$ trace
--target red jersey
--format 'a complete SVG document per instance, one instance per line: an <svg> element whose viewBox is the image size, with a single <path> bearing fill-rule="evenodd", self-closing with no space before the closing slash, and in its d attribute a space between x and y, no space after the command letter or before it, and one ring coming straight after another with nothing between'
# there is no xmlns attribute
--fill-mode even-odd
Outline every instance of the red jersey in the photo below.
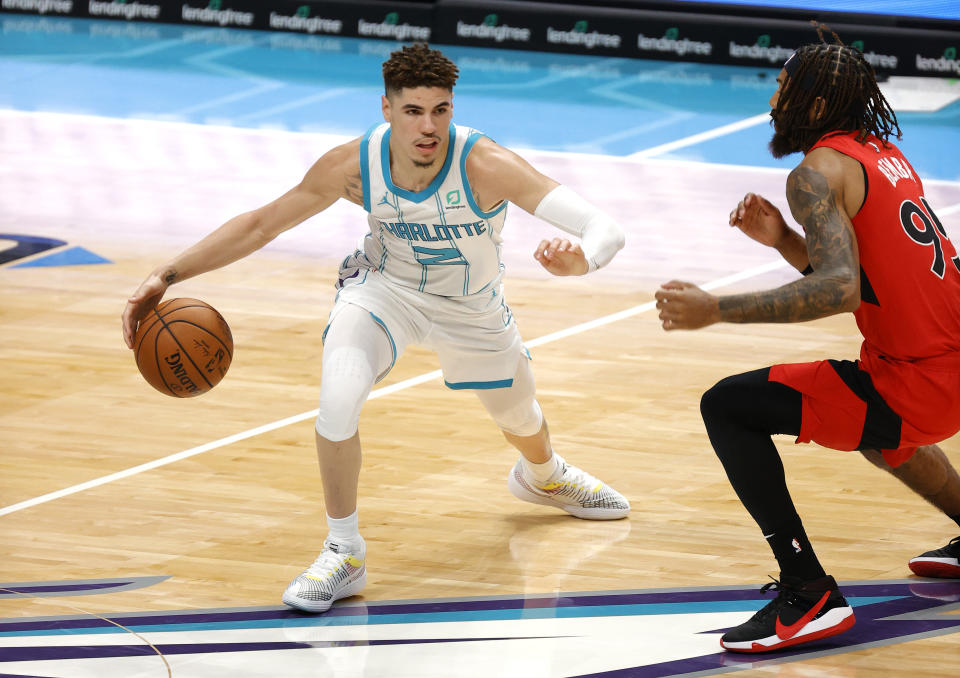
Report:
<svg viewBox="0 0 960 678"><path fill-rule="evenodd" d="M769 378L802 392L802 425L796 442L814 442L845 451L871 445L883 450L887 463L895 467L909 458L918 446L943 441L960 430L960 259L924 195L921 180L897 148L870 136L862 144L854 140L857 133L835 132L823 136L812 148L829 147L857 160L864 169L865 201L853 219L861 265L860 306L853 312L864 339L856 369L849 370L836 360L771 366ZM873 388L880 395L879 403L869 395ZM860 379L858 370L866 373L868 380Z"/></svg>
<svg viewBox="0 0 960 678"><path fill-rule="evenodd" d="M865 201L852 220L858 244L861 273L861 303L854 313L859 328L864 338L860 359L867 364L877 359L939 362L938 356L955 366L960 358L960 269L960 263L953 245L925 197L920 178L896 146L883 143L870 134L862 144L856 141L856 132L833 132L822 137L812 148L829 147L860 162L865 174Z"/></svg>

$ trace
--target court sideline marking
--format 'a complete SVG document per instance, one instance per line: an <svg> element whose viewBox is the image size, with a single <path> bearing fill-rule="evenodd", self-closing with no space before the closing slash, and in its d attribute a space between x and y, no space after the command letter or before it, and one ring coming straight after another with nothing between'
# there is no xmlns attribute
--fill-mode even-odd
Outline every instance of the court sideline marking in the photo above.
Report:
<svg viewBox="0 0 960 678"><path fill-rule="evenodd" d="M632 160L651 157L690 146L767 122L771 120L770 113L766 112L709 130L673 141L662 144L625 156Z"/></svg>
<svg viewBox="0 0 960 678"><path fill-rule="evenodd" d="M117 472L1 508L0 516L6 515L139 474L216 449L315 417L319 409L308 411L266 424ZM524 342L527 347L540 346L640 314L655 308L655 300L631 308L576 325ZM787 261L779 260L751 268L744 271L713 280L700 287L709 291L788 266ZM440 378L442 370L435 370L391 385L373 390L367 400L380 398Z"/></svg>

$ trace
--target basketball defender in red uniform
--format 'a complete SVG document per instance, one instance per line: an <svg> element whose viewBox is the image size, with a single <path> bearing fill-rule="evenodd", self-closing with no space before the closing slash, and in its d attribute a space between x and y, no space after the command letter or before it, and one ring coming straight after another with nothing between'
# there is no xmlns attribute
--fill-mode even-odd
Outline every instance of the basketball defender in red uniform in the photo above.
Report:
<svg viewBox="0 0 960 678"><path fill-rule="evenodd" d="M786 61L770 104L775 133L769 147L776 158L801 151L805 158L789 175L786 189L791 212L806 235L789 228L777 208L761 197L749 193L731 213L729 223L759 242L774 247L805 276L780 288L754 293L715 297L688 283L672 280L655 293L664 330L695 329L717 322L801 322L852 310L864 339L858 361L836 360L778 365L724 379L704 394L700 406L709 438L743 504L760 527L781 568L780 580L772 584L780 594L747 622L726 632L720 643L726 650L764 652L835 635L854 626L854 612L816 557L788 492L782 463L770 436L782 432L838 450L860 450L869 460L886 469L960 525L960 477L937 444L960 431L960 258L926 198L920 178L888 137L901 134L895 115L879 90L873 71L860 51L843 45L839 43L803 46ZM960 577L960 537L945 546L912 559L909 567L924 576Z"/></svg>

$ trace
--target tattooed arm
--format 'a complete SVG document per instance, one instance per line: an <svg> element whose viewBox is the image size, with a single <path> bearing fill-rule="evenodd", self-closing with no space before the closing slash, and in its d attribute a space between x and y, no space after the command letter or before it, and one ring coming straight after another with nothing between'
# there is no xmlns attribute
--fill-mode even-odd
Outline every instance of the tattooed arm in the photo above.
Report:
<svg viewBox="0 0 960 678"><path fill-rule="evenodd" d="M721 297L719 301L721 320L729 322L799 322L854 310L859 303L859 259L854 229L843 207L838 190L818 168L802 164L789 175L787 183L787 197L794 219L805 227L808 257L813 273L806 277L773 290Z"/></svg>
<svg viewBox="0 0 960 678"><path fill-rule="evenodd" d="M715 297L688 283L672 280L655 293L664 329L694 329L718 322L749 323L778 322L802 322L856 309L859 304L859 257L854 229L844 206L843 193L847 173L841 161L829 154L810 154L787 178L787 196L793 217L805 227L807 252L814 273L778 288L752 293Z"/></svg>
<svg viewBox="0 0 960 678"><path fill-rule="evenodd" d="M128 300L122 315L122 330L125 343L131 348L138 323L160 300L168 287L172 284L227 265L260 249L283 232L324 210L341 197L362 205L359 158L360 138L333 149L317 160L299 184L278 198L254 210L235 216L185 251L153 271Z"/></svg>

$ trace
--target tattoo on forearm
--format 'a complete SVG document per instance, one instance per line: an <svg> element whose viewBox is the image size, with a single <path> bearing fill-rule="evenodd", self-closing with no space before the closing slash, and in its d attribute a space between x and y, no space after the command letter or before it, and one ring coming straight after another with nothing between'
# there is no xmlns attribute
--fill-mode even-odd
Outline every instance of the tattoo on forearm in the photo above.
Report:
<svg viewBox="0 0 960 678"><path fill-rule="evenodd" d="M726 322L798 322L828 316L844 310L858 283L858 252L849 227L841 213L836 194L829 186L824 176L812 168L801 166L792 171L787 182L787 196L794 218L805 227L810 266L814 270L809 276L772 290L724 297L719 300L721 316Z"/></svg>
<svg viewBox="0 0 960 678"><path fill-rule="evenodd" d="M362 180L360 173L347 176L346 179L344 189L344 194L347 199L356 204L363 204Z"/></svg>
<svg viewBox="0 0 960 678"><path fill-rule="evenodd" d="M176 281L178 277L178 273L175 268L170 267L165 270L160 276L163 281L168 285L172 285Z"/></svg>

